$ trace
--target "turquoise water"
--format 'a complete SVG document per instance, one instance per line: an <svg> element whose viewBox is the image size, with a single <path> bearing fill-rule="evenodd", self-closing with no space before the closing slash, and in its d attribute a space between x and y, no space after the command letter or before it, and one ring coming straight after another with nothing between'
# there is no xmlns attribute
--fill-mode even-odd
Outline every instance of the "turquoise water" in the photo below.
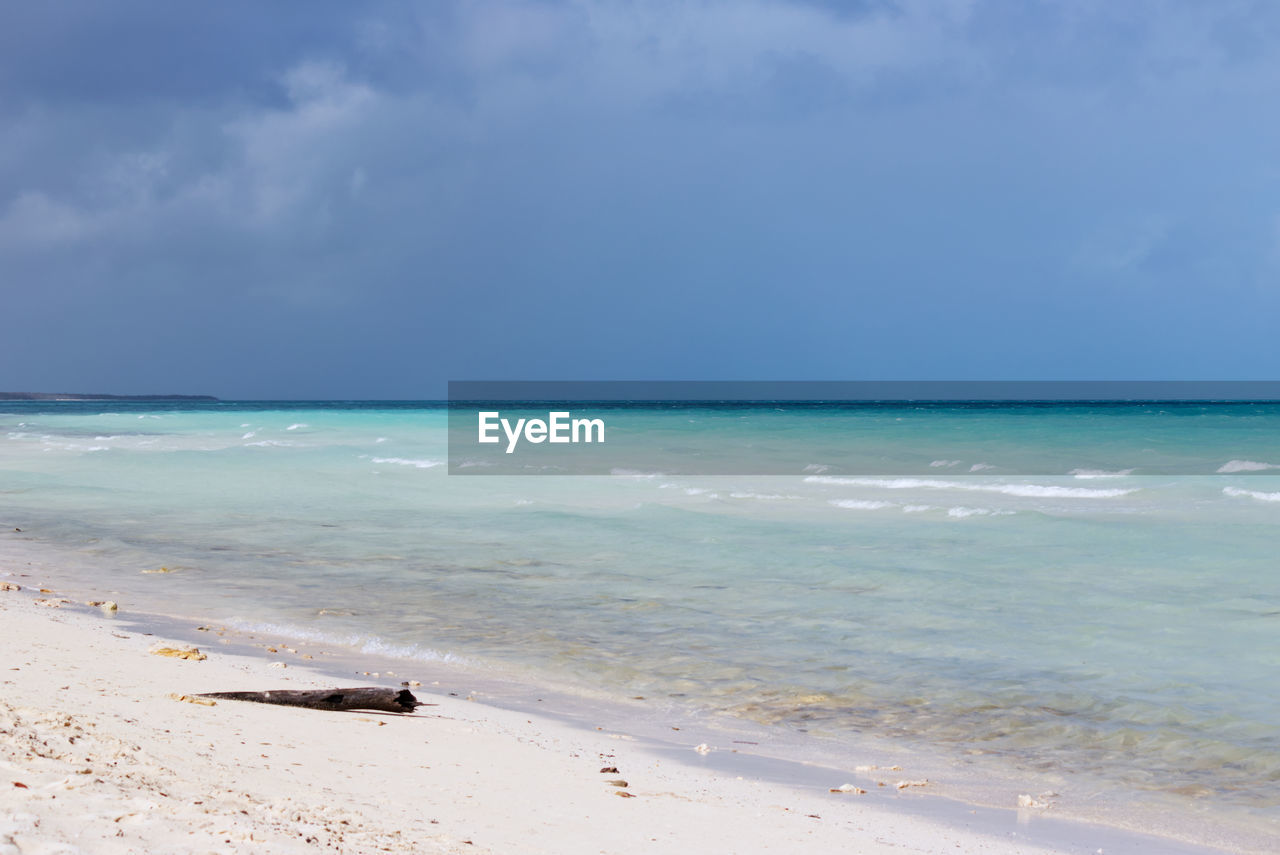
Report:
<svg viewBox="0 0 1280 855"><path fill-rule="evenodd" d="M499 670L624 697L643 695L696 711L717 712L843 744L870 736L963 759L1088 782L1088 793L1128 792L1240 810L1273 822L1280 816L1280 582L1276 545L1280 508L1280 406L1266 404L999 407L661 408L631 415L649 468L600 477L449 476L446 415L441 407L340 404L218 404L175 410L157 404L0 404L0 524L73 557L95 585L128 592L136 607L318 637L370 651ZM674 433L716 441L726 455L768 455L793 475L671 475L661 465ZM174 573L143 575L161 564Z"/></svg>

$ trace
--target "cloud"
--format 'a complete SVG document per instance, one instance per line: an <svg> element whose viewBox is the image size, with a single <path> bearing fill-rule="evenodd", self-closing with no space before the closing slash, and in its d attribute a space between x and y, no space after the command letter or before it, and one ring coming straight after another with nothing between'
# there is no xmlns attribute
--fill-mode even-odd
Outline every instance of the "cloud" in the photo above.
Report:
<svg viewBox="0 0 1280 855"><path fill-rule="evenodd" d="M142 333L142 322L167 323L220 354L229 377L254 375L216 334L233 332L259 359L282 358L281 329L297 354L291 378L338 351L372 377L396 359L446 376L514 366L563 375L583 348L597 348L600 370L640 377L657 368L690 376L740 367L814 377L959 365L997 366L948 330L1004 325L1043 331L1020 342L1025 370L1052 363L1054 325L1084 325L1118 285L1153 281L1200 311L1209 289L1252 286L1273 271L1274 153L1280 122L1259 108L1280 76L1280 55L1266 48L1280 26L1280 11L1244 3L1077 3L773 0L632 3L607 0L476 0L411 5L315 3L297 11L230 2L180 14L151 3L81 4L78 14L17 5L0 17L0 263L31 317L61 317L64 326L16 331L34 355L106 346L94 323ZM918 347L904 349L893 329L911 329ZM638 344L654 336L669 344L662 355ZM398 367L386 384L407 383L414 370ZM1254 294L1251 317L1275 307ZM65 319L80 311L79 343ZM477 341L501 341L477 356ZM1136 308L1112 304L1116 319Z"/></svg>

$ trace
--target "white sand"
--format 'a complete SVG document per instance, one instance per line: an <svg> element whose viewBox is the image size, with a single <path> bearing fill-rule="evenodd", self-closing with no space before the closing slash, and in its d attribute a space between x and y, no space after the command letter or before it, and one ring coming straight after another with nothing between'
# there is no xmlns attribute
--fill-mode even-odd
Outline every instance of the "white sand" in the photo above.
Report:
<svg viewBox="0 0 1280 855"><path fill-rule="evenodd" d="M1097 847L1041 848L888 809L858 795L800 791L661 759L623 738L414 689L421 700L438 703L411 716L324 712L227 701L208 706L173 700L169 694L248 689L331 687L336 681L298 667L272 668L269 661L224 653L215 642L203 647L207 661L185 661L148 654L155 641L94 614L41 606L26 592L0 592L0 853L400 852L594 853L1004 853L1091 852ZM600 774L605 765L619 767L619 774ZM607 782L627 780L625 791Z"/></svg>

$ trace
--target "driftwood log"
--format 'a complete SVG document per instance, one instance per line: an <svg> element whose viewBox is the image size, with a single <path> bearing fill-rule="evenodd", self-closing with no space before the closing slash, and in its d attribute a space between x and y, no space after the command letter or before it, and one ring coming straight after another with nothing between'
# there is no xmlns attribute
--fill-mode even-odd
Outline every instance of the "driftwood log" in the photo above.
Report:
<svg viewBox="0 0 1280 855"><path fill-rule="evenodd" d="M423 705L409 690L378 687L361 687L303 691L286 690L204 693L198 696L219 699L248 701L334 711L373 710L397 713L408 713Z"/></svg>

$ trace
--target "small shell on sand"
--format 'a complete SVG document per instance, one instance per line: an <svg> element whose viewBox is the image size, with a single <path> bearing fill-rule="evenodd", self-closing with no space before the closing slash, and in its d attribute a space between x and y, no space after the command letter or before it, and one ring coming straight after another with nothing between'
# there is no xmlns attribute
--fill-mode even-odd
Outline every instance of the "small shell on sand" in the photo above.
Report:
<svg viewBox="0 0 1280 855"><path fill-rule="evenodd" d="M64 605L70 604L71 600L64 598L50 599L46 598L43 598L35 600L36 605L53 608L59 608Z"/></svg>
<svg viewBox="0 0 1280 855"><path fill-rule="evenodd" d="M173 572L167 566L154 569L145 569L139 572L143 574L167 574Z"/></svg>
<svg viewBox="0 0 1280 855"><path fill-rule="evenodd" d="M118 610L118 604L113 601L87 601L85 605L98 607L105 612L114 612Z"/></svg>
<svg viewBox="0 0 1280 855"><path fill-rule="evenodd" d="M930 782L926 779L922 779L918 780L901 780L896 783L895 787L900 790L910 787L920 787L927 786Z"/></svg>
<svg viewBox="0 0 1280 855"><path fill-rule="evenodd" d="M269 663L268 667L275 668L283 669L288 667L286 662L281 661L277 661L275 662Z"/></svg>
<svg viewBox="0 0 1280 855"><path fill-rule="evenodd" d="M1041 801L1028 794L1020 794L1017 799L1017 806L1020 808L1044 808L1048 806L1047 802Z"/></svg>
<svg viewBox="0 0 1280 855"><path fill-rule="evenodd" d="M171 693L168 697L174 700L194 704L208 706L216 706L216 701L207 698L175 693Z"/></svg>
<svg viewBox="0 0 1280 855"><path fill-rule="evenodd" d="M866 790L858 787L850 783L846 783L836 788L830 788L829 792L836 793L841 793L866 794Z"/></svg>
<svg viewBox="0 0 1280 855"><path fill-rule="evenodd" d="M187 660L202 661L207 659L207 656L198 650L198 648L189 646L183 647L177 647L165 644L162 642L151 647L149 650L150 654Z"/></svg>
<svg viewBox="0 0 1280 855"><path fill-rule="evenodd" d="M695 747L694 750L699 753L704 755L709 753L713 750L707 743L702 743Z"/></svg>
<svg viewBox="0 0 1280 855"><path fill-rule="evenodd" d="M17 584L6 582L0 582L0 591L20 591L21 587Z"/></svg>

